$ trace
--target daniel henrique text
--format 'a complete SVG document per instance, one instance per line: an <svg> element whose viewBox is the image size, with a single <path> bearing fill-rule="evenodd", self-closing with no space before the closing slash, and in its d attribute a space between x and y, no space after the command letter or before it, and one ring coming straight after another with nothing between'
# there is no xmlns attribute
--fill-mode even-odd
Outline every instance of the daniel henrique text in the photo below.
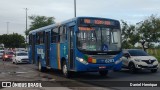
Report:
<svg viewBox="0 0 160 90"><path fill-rule="evenodd" d="M130 86L133 87L157 87L159 85L155 83L130 83Z"/></svg>

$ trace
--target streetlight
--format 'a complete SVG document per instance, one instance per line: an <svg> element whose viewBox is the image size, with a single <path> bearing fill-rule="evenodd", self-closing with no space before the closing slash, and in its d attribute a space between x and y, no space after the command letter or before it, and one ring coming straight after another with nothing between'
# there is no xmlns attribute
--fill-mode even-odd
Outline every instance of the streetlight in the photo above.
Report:
<svg viewBox="0 0 160 90"><path fill-rule="evenodd" d="M26 12L26 33L27 31L27 14L28 8L24 8ZM27 33L26 35L26 41L27 39Z"/></svg>
<svg viewBox="0 0 160 90"><path fill-rule="evenodd" d="M74 15L76 18L76 0L74 0Z"/></svg>

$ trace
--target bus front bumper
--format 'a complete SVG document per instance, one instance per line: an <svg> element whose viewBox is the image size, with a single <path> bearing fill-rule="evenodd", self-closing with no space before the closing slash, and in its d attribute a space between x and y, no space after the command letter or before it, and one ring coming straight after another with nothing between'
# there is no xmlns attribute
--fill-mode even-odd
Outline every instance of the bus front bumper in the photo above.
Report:
<svg viewBox="0 0 160 90"><path fill-rule="evenodd" d="M76 69L77 73L79 71L94 72L105 70L113 70L117 71L121 70L122 64L121 63L117 64L113 64L115 63L111 64L89 64L85 65L83 64L79 65L81 64L77 65Z"/></svg>

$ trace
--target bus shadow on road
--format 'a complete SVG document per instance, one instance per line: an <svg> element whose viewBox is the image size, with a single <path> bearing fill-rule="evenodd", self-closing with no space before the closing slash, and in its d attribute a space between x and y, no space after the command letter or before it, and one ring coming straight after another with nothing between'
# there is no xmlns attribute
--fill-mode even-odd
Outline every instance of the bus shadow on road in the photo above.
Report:
<svg viewBox="0 0 160 90"><path fill-rule="evenodd" d="M17 65L26 65L31 63L16 63L18 64L14 64Z"/></svg>
<svg viewBox="0 0 160 90"><path fill-rule="evenodd" d="M76 72L78 73L74 73L73 79L78 79L76 78L81 79L89 80L96 79L98 80L99 79L100 80L109 78L108 75L104 76L102 76L97 72ZM109 73L108 72L108 74L109 74Z"/></svg>

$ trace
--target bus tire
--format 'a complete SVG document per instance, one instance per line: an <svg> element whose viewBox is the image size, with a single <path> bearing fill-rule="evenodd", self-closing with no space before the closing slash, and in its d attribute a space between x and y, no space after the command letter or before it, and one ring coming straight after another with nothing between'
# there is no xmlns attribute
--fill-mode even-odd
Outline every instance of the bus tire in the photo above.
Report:
<svg viewBox="0 0 160 90"><path fill-rule="evenodd" d="M62 72L64 76L64 77L69 78L70 78L70 71L69 73L68 68L66 62L67 61L63 61L62 68Z"/></svg>
<svg viewBox="0 0 160 90"><path fill-rule="evenodd" d="M40 61L38 63L38 70L41 72L45 72L46 71L46 67L43 67Z"/></svg>
<svg viewBox="0 0 160 90"><path fill-rule="evenodd" d="M106 76L108 74L108 70L104 71L99 71L99 74L102 76Z"/></svg>

